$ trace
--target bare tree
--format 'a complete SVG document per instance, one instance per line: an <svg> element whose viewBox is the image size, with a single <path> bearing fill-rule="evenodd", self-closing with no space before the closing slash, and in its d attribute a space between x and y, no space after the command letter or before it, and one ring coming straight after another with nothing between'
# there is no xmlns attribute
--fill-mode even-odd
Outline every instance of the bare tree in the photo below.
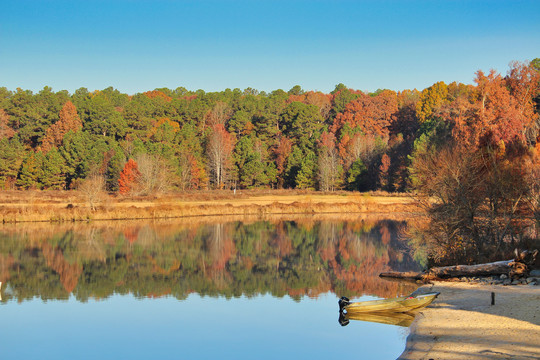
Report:
<svg viewBox="0 0 540 360"><path fill-rule="evenodd" d="M185 189L190 187L192 180L192 156L186 153L182 153L178 158L179 164L180 169L178 173L179 177L179 185L181 190L185 190Z"/></svg>
<svg viewBox="0 0 540 360"><path fill-rule="evenodd" d="M218 101L214 106L214 108L207 113L206 118L207 125L211 126L220 125L225 125L225 123L231 116L233 112L229 105L224 102Z"/></svg>
<svg viewBox="0 0 540 360"><path fill-rule="evenodd" d="M226 131L223 125L217 124L212 127L212 132L210 136L207 149L208 153L210 172L212 179L215 188L223 188L225 182L227 178L227 173L231 165L230 159L233 148L233 139L230 133Z"/></svg>
<svg viewBox="0 0 540 360"><path fill-rule="evenodd" d="M325 191L335 191L339 184L341 177L342 169L340 165L339 157L337 149L334 147L332 148L323 148L319 155L318 163L319 173L318 172L320 190Z"/></svg>
<svg viewBox="0 0 540 360"><path fill-rule="evenodd" d="M172 175L168 165L164 159L156 155L142 154L138 154L135 159L138 165L138 169L140 173L139 184L139 191L145 195L163 192L169 189Z"/></svg>
<svg viewBox="0 0 540 360"><path fill-rule="evenodd" d="M104 199L106 195L105 190L105 180L103 176L96 173L90 175L79 185L78 190L85 196L86 200L92 211L96 211L96 205L100 203Z"/></svg>

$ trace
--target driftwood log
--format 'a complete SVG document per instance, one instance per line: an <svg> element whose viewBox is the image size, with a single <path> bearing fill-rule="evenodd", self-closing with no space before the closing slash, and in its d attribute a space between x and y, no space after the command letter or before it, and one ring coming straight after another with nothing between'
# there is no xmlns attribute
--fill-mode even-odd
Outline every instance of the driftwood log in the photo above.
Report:
<svg viewBox="0 0 540 360"><path fill-rule="evenodd" d="M434 267L424 272L386 272L379 274L380 277L422 280L443 279L457 277L473 277L499 275L505 274L513 278L521 277L527 275L535 261L538 250L532 252L528 251L519 252L516 248L515 255L515 259L474 265L460 265L440 267Z"/></svg>

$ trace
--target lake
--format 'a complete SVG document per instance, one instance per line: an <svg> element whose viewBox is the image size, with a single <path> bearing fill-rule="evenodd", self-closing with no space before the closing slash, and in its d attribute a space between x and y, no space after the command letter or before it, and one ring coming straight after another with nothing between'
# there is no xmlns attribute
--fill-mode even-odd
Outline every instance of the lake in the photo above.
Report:
<svg viewBox="0 0 540 360"><path fill-rule="evenodd" d="M404 349L408 328L352 319L346 327L339 324L337 299L342 296L360 300L391 297L412 292L416 285L379 279L378 273L389 270L406 271L419 269L420 265L412 258L404 232L407 222L381 219L347 220L302 217L293 219L242 220L202 218L172 221L146 222L107 222L102 223L6 225L0 230L0 280L2 284L0 348L3 358L16 359L215 359L336 358L395 359Z"/></svg>

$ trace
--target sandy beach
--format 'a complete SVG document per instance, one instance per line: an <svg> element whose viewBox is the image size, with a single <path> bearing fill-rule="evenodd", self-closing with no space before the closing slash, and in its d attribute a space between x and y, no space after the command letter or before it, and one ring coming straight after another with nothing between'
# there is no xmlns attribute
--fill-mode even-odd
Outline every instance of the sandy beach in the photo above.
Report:
<svg viewBox="0 0 540 360"><path fill-rule="evenodd" d="M462 282L436 282L418 289L422 292L437 291L442 294L428 307L420 311L410 329L405 350L399 360L458 359L540 359L540 286L528 285L510 286L490 285ZM495 305L491 305L491 292L495 293Z"/></svg>

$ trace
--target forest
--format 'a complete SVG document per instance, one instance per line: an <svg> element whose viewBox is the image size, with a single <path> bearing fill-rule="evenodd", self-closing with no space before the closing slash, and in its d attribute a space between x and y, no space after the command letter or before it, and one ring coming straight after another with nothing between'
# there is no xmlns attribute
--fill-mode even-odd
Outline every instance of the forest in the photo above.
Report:
<svg viewBox="0 0 540 360"><path fill-rule="evenodd" d="M0 88L0 189L77 189L87 182L111 192L146 194L170 190L207 189L288 188L330 191L339 189L365 191L370 190L403 191L421 187L427 152L445 153L449 147L470 150L485 149L496 157L518 166L525 162L538 163L533 153L539 134L538 108L539 104L540 58L526 63L513 62L506 76L493 72L477 72L473 85L438 82L423 90L378 90L370 94L338 84L330 94L304 90L298 85L288 91L278 90L267 93L248 88L210 92L163 88L132 95L124 94L111 87L91 92L82 87L71 94L66 91L55 92L48 87L35 94L29 90Z"/></svg>

